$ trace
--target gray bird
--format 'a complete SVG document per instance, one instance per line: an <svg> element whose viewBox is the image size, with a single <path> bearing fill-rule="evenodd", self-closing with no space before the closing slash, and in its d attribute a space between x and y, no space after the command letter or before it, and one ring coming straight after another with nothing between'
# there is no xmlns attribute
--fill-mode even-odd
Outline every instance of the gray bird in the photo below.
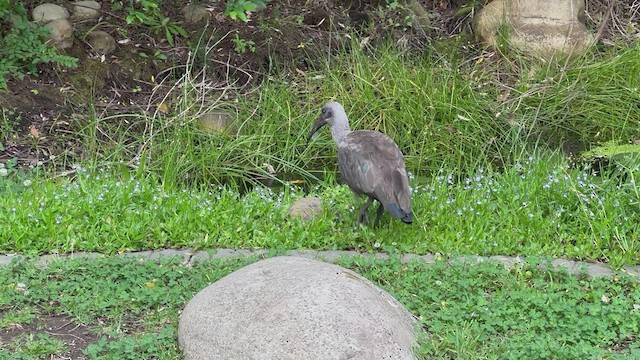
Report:
<svg viewBox="0 0 640 360"><path fill-rule="evenodd" d="M346 114L342 105L337 102L328 102L322 107L320 116L313 125L308 137L308 142L321 127L328 124L331 129L332 137L338 148L338 163L341 177L356 195L365 195L369 198L359 211L358 222L368 224L368 208L374 200L379 202L376 219L373 226L377 225L384 210L392 216L401 220L406 223L412 223L413 217L411 206L411 192L402 152L391 138L380 132L367 130L361 130L351 131Z"/></svg>

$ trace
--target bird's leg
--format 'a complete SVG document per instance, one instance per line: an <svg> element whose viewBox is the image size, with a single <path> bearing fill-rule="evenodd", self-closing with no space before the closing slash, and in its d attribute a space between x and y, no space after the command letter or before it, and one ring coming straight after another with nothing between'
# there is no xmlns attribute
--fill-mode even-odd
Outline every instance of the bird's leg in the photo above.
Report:
<svg viewBox="0 0 640 360"><path fill-rule="evenodd" d="M377 227L379 223L381 217L384 211L384 207L383 207L382 203L379 202L379 205L377 209L377 213L376 218L374 222L374 227Z"/></svg>
<svg viewBox="0 0 640 360"><path fill-rule="evenodd" d="M366 225L370 224L369 223L368 212L367 213L368 208L373 201L375 199L368 197L367 201L366 202L361 208L359 212L358 221L358 223L363 223Z"/></svg>

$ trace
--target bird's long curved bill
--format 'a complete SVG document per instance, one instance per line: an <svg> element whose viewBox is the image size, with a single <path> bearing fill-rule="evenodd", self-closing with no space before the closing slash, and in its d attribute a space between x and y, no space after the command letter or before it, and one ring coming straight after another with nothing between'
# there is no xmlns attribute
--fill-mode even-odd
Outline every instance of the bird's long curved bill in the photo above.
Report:
<svg viewBox="0 0 640 360"><path fill-rule="evenodd" d="M321 117L316 120L311 129L307 138L307 143L309 142L320 128L326 124L326 122L324 118Z"/></svg>

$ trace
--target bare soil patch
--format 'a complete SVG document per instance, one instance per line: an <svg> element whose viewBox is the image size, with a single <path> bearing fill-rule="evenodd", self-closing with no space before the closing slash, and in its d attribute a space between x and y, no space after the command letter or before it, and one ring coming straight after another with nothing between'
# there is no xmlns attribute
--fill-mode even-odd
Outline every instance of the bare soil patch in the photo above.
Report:
<svg viewBox="0 0 640 360"><path fill-rule="evenodd" d="M32 334L45 334L64 343L66 351L54 359L84 359L83 351L89 344L98 340L98 337L86 326L78 323L68 316L59 314L43 314L34 319L32 323L23 323L11 325L7 328L0 329L0 344L11 344L23 337Z"/></svg>

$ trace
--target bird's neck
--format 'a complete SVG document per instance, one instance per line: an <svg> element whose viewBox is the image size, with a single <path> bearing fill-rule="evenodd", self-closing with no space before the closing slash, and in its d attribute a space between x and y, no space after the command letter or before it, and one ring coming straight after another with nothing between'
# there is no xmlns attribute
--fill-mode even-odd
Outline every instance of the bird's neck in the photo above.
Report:
<svg viewBox="0 0 640 360"><path fill-rule="evenodd" d="M344 137L350 133L351 131L348 125L342 125L340 126L333 126L331 129L332 137L337 146L338 145L343 141Z"/></svg>

